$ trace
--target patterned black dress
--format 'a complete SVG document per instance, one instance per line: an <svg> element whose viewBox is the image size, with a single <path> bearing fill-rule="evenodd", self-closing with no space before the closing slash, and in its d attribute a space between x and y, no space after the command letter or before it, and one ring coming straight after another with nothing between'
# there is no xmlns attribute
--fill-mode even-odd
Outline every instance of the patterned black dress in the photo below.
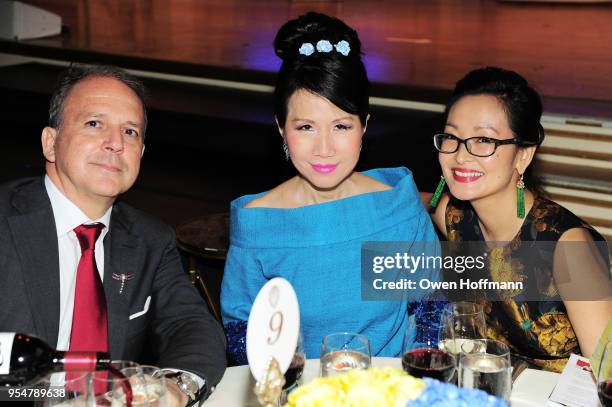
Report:
<svg viewBox="0 0 612 407"><path fill-rule="evenodd" d="M552 276L553 268L553 250L533 250L533 241L557 242L564 232L573 228L586 228L596 241L604 241L603 237L590 226L568 210L554 202L537 196L533 206L527 215L519 232L510 243L501 248L495 248L488 252L488 266L485 272L487 278L493 281L525 281L524 290L537 290L536 295L515 290L494 301L483 299L478 300L484 305L487 321L487 336L508 344L511 348L514 360L527 362L529 367L561 372L571 353L581 354L578 341ZM446 209L446 228L449 241L478 242L485 241L476 214L469 202L451 199ZM603 252L604 261L608 262L607 252ZM555 243L546 245L554 248ZM540 301L532 301L535 296Z"/></svg>

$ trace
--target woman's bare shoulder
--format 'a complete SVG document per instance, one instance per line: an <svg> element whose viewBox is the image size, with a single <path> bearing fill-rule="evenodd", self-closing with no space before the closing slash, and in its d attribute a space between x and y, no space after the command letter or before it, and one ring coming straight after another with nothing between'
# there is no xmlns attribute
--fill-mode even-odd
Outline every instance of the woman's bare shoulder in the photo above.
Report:
<svg viewBox="0 0 612 407"><path fill-rule="evenodd" d="M286 192L287 187L291 180L288 180L277 186L261 196L248 203L244 208L282 208L287 206L283 199L286 195L285 190Z"/></svg>
<svg viewBox="0 0 612 407"><path fill-rule="evenodd" d="M355 173L356 177L357 175L356 181L359 187L359 193L379 192L392 189L392 187L376 179L364 174L359 173Z"/></svg>

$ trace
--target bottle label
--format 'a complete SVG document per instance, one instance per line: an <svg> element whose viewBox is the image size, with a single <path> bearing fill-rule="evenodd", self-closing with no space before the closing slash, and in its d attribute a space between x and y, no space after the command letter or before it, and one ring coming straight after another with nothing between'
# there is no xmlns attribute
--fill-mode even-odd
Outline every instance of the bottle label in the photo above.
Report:
<svg viewBox="0 0 612 407"><path fill-rule="evenodd" d="M64 358L64 370L68 372L69 371L94 371L96 368L97 356L96 352L87 352L73 351L71 352L66 352Z"/></svg>
<svg viewBox="0 0 612 407"><path fill-rule="evenodd" d="M12 350L15 333L10 333L2 332L0 335L0 375L7 375L9 374Z"/></svg>

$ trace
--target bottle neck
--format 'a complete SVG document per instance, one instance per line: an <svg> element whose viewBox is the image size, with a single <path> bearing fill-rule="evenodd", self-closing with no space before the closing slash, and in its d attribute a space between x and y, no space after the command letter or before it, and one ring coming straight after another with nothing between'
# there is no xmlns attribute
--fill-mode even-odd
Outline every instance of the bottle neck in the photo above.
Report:
<svg viewBox="0 0 612 407"><path fill-rule="evenodd" d="M78 371L82 372L85 371L104 370L109 368L111 362L109 353L101 352L69 351L54 351L52 357L53 364L57 370L62 370L67 372Z"/></svg>

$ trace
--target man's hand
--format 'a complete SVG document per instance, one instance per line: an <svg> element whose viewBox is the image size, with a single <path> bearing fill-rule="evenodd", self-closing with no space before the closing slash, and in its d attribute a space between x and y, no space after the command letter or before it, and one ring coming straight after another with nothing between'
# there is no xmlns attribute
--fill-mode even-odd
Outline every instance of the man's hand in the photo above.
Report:
<svg viewBox="0 0 612 407"><path fill-rule="evenodd" d="M166 389L167 407L182 407L186 406L189 401L190 401L188 396L180 390L178 386L174 380L166 379Z"/></svg>

